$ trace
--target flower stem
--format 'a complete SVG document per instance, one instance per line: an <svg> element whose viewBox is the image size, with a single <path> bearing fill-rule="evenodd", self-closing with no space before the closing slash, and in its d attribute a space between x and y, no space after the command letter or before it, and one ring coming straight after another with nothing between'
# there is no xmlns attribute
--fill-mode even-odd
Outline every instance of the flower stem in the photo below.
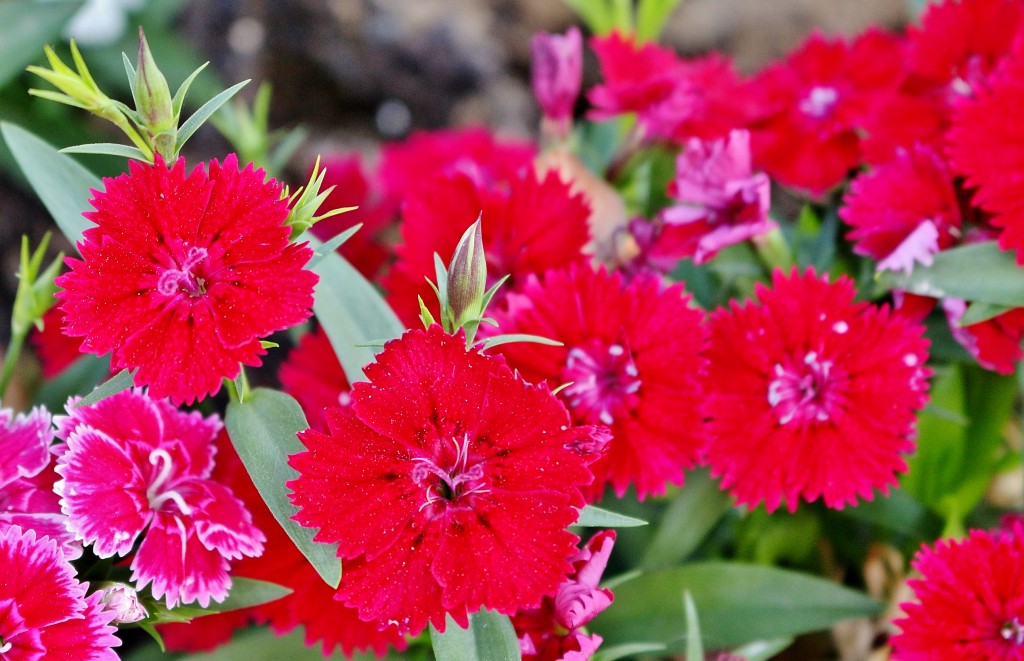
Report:
<svg viewBox="0 0 1024 661"><path fill-rule="evenodd" d="M4 356L3 363L3 370L0 376L0 400L3 399L17 363L27 334L26 332L13 332L10 340L7 351Z"/></svg>

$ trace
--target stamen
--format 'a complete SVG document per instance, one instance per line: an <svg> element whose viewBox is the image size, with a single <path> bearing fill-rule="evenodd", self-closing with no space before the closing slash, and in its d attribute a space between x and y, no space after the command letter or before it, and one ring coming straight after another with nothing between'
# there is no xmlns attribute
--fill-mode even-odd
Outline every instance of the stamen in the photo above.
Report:
<svg viewBox="0 0 1024 661"><path fill-rule="evenodd" d="M167 269L160 275L157 285L158 292L167 296L174 296L182 290L193 298L205 293L205 280L196 276L191 272L208 256L208 250L194 246L189 249L185 260L178 269Z"/></svg>
<svg viewBox="0 0 1024 661"><path fill-rule="evenodd" d="M1000 630L1000 634L1003 639L1007 641L1011 641L1017 646L1024 646L1024 626L1016 616L1009 622L1004 623Z"/></svg>
<svg viewBox="0 0 1024 661"><path fill-rule="evenodd" d="M4 654L10 651L13 647L13 643L9 642L5 642L1 636L0 639L0 654Z"/></svg>
<svg viewBox="0 0 1024 661"><path fill-rule="evenodd" d="M161 493L160 489L169 481L173 470L173 461L168 452L160 447L151 451L149 458L150 464L155 466L159 463L158 473L148 487L146 493L150 506L154 510L159 510L162 505L169 501L173 501L184 516L191 515L192 511L185 501L182 495L173 489L169 489Z"/></svg>

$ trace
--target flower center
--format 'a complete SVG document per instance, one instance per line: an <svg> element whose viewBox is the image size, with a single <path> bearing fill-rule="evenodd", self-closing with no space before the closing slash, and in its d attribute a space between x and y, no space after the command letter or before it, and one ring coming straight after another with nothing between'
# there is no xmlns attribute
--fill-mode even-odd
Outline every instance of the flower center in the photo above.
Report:
<svg viewBox="0 0 1024 661"><path fill-rule="evenodd" d="M416 465L412 472L412 480L426 488L426 499L420 509L438 503L452 503L469 495L489 492L483 480L484 473L482 464L468 465L470 436L465 432L461 444L456 438L450 437L455 450L455 458L450 468L444 470L432 459L421 457L412 458Z"/></svg>
<svg viewBox="0 0 1024 661"><path fill-rule="evenodd" d="M157 291L166 296L173 296L180 292L186 293L191 297L197 297L205 293L205 280L193 272L208 256L207 249L193 246L188 251L185 260L178 269L168 269L161 273L157 285Z"/></svg>
<svg viewBox="0 0 1024 661"><path fill-rule="evenodd" d="M638 400L637 393L641 385L637 368L629 351L619 344L607 346L596 344L586 349L578 347L569 350L563 374L564 380L572 383L562 390L572 409L588 421L610 425L616 417L634 408Z"/></svg>
<svg viewBox="0 0 1024 661"><path fill-rule="evenodd" d="M1024 626L1016 616L1011 621L1003 624L1000 631L1000 635L1004 640L1012 642L1019 647L1024 645Z"/></svg>
<svg viewBox="0 0 1024 661"><path fill-rule="evenodd" d="M13 647L13 643L8 641L6 643L1 635L0 638L0 654L5 654L11 651Z"/></svg>
<svg viewBox="0 0 1024 661"><path fill-rule="evenodd" d="M166 450L158 448L151 451L149 457L150 464L157 467L157 473L148 486L146 493L149 504L152 510L159 510L167 501L172 501L176 504L179 511L186 516L191 514L191 508L187 504L181 494L173 489L163 489L166 484L170 482L174 468L172 459Z"/></svg>
<svg viewBox="0 0 1024 661"><path fill-rule="evenodd" d="M831 112L838 99L838 92L834 87L828 86L815 85L809 92L799 103L799 109L805 114L815 118L823 118Z"/></svg>
<svg viewBox="0 0 1024 661"><path fill-rule="evenodd" d="M830 412L834 405L834 385L837 380L832 371L833 365L831 361L821 361L815 351L806 353L802 364L785 367L781 364L776 364L774 369L775 377L769 384L767 397L778 418L779 423L784 425L795 419L799 422L814 421L822 422L830 419Z"/></svg>

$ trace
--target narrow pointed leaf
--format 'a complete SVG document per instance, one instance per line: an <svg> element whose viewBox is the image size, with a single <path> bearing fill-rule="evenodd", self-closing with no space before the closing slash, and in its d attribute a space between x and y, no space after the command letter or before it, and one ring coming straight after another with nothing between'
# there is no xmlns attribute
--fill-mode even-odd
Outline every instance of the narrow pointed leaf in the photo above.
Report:
<svg viewBox="0 0 1024 661"><path fill-rule="evenodd" d="M585 527L601 527L605 528L628 527L634 527L647 525L646 521L607 510L591 505L587 505L581 510L580 517L574 525Z"/></svg>
<svg viewBox="0 0 1024 661"><path fill-rule="evenodd" d="M307 268L314 270L316 265L321 261L324 255L334 252L339 248L357 232L361 229L362 224L358 224L340 233L316 248L314 255L307 264Z"/></svg>
<svg viewBox="0 0 1024 661"><path fill-rule="evenodd" d="M877 277L880 283L891 289L902 289L917 294L938 298L951 297L1013 307L1024 307L1024 269L1016 264L1015 253L1002 251L994 240L962 246L937 253L931 266L916 266L909 275L899 272L882 272Z"/></svg>
<svg viewBox="0 0 1024 661"><path fill-rule="evenodd" d="M238 83L218 94L203 105L182 124L178 130L176 145L176 151L180 151L188 139L225 103L229 100L250 81L246 80Z"/></svg>
<svg viewBox="0 0 1024 661"><path fill-rule="evenodd" d="M520 661L521 657L519 643L514 630L508 617L495 612L481 611L470 615L468 629L461 629L448 615L444 633L439 633L431 623L430 630L431 643L437 661Z"/></svg>
<svg viewBox="0 0 1024 661"><path fill-rule="evenodd" d="M38 57L44 45L58 38L62 29L80 8L84 3L79 0L41 3L35 0L8 0L0 3L0 87L22 71L24 67Z"/></svg>
<svg viewBox="0 0 1024 661"><path fill-rule="evenodd" d="M85 230L92 225L81 214L90 208L90 189L102 189L101 180L71 158L31 133L13 124L0 122L0 132L30 184L67 239L75 246Z"/></svg>
<svg viewBox="0 0 1024 661"><path fill-rule="evenodd" d="M696 606L689 591L685 591L683 597L684 610L686 621L686 630L687 642L686 647L687 659L693 659L697 660L704 659L704 651L699 620Z"/></svg>
<svg viewBox="0 0 1024 661"><path fill-rule="evenodd" d="M321 576L331 587L336 588L341 579L341 563L336 554L336 545L327 545L312 541L315 530L301 526L291 518L298 510L288 499L285 483L299 474L287 464L288 456L305 450L295 435L300 431L307 429L308 424L300 407L294 399L282 392L260 388L254 390L245 403L229 402L226 418L226 428L233 444L261 496L280 525Z"/></svg>
<svg viewBox="0 0 1024 661"><path fill-rule="evenodd" d="M609 647L602 645L595 657L595 661L614 661L629 657L639 657L656 656L655 652L661 652L665 650L665 645L653 643L628 643Z"/></svg>
<svg viewBox="0 0 1024 661"><path fill-rule="evenodd" d="M562 346L562 342L541 336L529 334L503 334L488 338L483 343L483 349L486 350L505 344L517 342L524 342L540 344L550 346Z"/></svg>
<svg viewBox="0 0 1024 661"><path fill-rule="evenodd" d="M146 162L150 162L139 148L113 143L93 143L91 144L79 145L64 148L60 150L61 153L100 154L127 158Z"/></svg>
<svg viewBox="0 0 1024 661"><path fill-rule="evenodd" d="M75 404L75 408L94 404L106 398L132 387L134 384L133 378L135 370L124 369L105 382L98 386L90 393L84 397Z"/></svg>
<svg viewBox="0 0 1024 661"><path fill-rule="evenodd" d="M374 352L369 346L383 338L391 339L400 336L405 329L378 292L361 274L336 252L324 253L313 270L321 276L315 292L314 311L336 354L350 383L366 380L361 368L374 359ZM312 236L308 236L310 247L319 252L322 244Z"/></svg>
<svg viewBox="0 0 1024 661"><path fill-rule="evenodd" d="M260 605L275 601L292 593L292 589L271 582L241 577L232 577L232 584L227 598L221 603L211 602L203 614L222 613Z"/></svg>
<svg viewBox="0 0 1024 661"><path fill-rule="evenodd" d="M649 571L673 566L691 554L714 526L731 507L731 501L728 495L719 488L717 482L712 480L707 469L699 469L688 474L685 485L678 492L662 515L653 538L648 545L640 566Z"/></svg>

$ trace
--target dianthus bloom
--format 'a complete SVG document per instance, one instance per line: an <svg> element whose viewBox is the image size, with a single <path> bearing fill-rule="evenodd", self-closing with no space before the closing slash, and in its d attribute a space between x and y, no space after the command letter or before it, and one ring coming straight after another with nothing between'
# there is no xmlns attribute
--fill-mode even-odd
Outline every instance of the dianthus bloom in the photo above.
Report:
<svg viewBox="0 0 1024 661"><path fill-rule="evenodd" d="M903 455L913 450L915 414L927 402L927 341L922 336L924 327L881 307L854 301L855 287L845 276L833 283L811 270L787 276L776 269L771 289L760 284L755 291L759 302L733 303L712 312L708 378L706 382L707 412L710 418L707 457L714 475L722 475L722 489L730 489L740 503L755 506L763 500L769 512L784 504L793 512L801 498L809 502L821 497L827 506L837 508L873 497L874 488L886 491L906 467Z"/></svg>
<svg viewBox="0 0 1024 661"><path fill-rule="evenodd" d="M582 36L578 27L572 25L564 35L541 33L535 35L531 41L532 67L532 87L543 113L544 117L555 125L560 136L568 133L573 107L579 94L582 80L583 57L582 50Z"/></svg>
<svg viewBox="0 0 1024 661"><path fill-rule="evenodd" d="M461 626L468 626L468 614L484 607L510 615L520 608L536 607L573 569L569 561L578 538L564 529L575 521L584 502L580 489L592 479L587 465L602 445L593 428L571 426L567 412L546 386L529 385L498 358L467 351L464 334L447 335L436 325L425 331L410 331L388 344L366 371L367 381L353 386L351 407L328 409L329 434L308 430L299 435L309 451L290 458L300 477L288 483L301 525L319 528L315 540L338 544L338 554L346 561L337 599L359 610L360 618L395 624L400 633L418 634L429 622L443 631L446 612Z"/></svg>
<svg viewBox="0 0 1024 661"><path fill-rule="evenodd" d="M854 252L878 260L878 269L911 272L915 264L930 265L936 252L951 246L961 235L961 214L952 174L943 159L932 148L918 145L908 150L900 148L892 161L860 175L853 180L838 215L854 229L846 236L855 242Z"/></svg>
<svg viewBox="0 0 1024 661"><path fill-rule="evenodd" d="M189 403L218 391L223 379L237 377L241 364L257 366L266 352L259 339L299 323L309 317L316 275L303 268L313 250L289 242L290 229L283 224L288 214L287 200L281 200L281 186L250 166L241 171L233 154L222 165L215 160L186 174L184 158L168 168L158 155L154 166L132 161L129 173L104 181L106 192L94 191L93 210L85 215L97 225L86 230L77 247L83 259L66 258L72 271L56 279L65 320L64 334L84 337L81 350L99 355L111 352L112 369L137 368L134 384L149 387L152 397L170 397L176 404Z"/></svg>
<svg viewBox="0 0 1024 661"><path fill-rule="evenodd" d="M1017 263L1024 266L1024 198L1020 193L1020 183L1024 177L1024 161L1020 158L1024 145L1024 128L1014 110L1024 104L1024 37L1016 42L1012 52L989 79L989 85L959 107L949 134L949 148L950 162L956 172L965 176L967 186L978 188L972 203L993 214L992 224L1002 230L998 240L1002 250L1015 250Z"/></svg>
<svg viewBox="0 0 1024 661"><path fill-rule="evenodd" d="M681 284L663 287L658 276L642 273L626 284L620 274L583 266L548 272L540 279L530 279L520 294L510 294L508 313L498 315L500 332L537 334L561 342L563 346L548 346L529 343L506 343L497 349L528 381L544 381L553 387L570 384L558 392L576 422L584 424L606 425L613 435L606 456L594 464L595 483L586 494L596 500L608 484L621 496L632 484L640 497L664 493L667 483L682 484L684 469L694 466L704 442L701 378L707 362L699 355L707 341L702 312L690 306Z"/></svg>
<svg viewBox="0 0 1024 661"><path fill-rule="evenodd" d="M75 570L63 556L53 540L15 526L0 532L0 616L0 657L7 661L117 661L118 657L111 648L120 646L120 640L114 636L115 628L109 624L115 613L105 610L100 601L103 595L100 591L86 597L87 584L77 581Z"/></svg>
<svg viewBox="0 0 1024 661"><path fill-rule="evenodd" d="M67 443L56 470L63 478L54 486L67 519L66 525L101 558L131 553L140 535L144 537L131 559L132 580L140 589L151 582L153 598L165 597L167 605L196 602L205 607L212 601L223 601L230 587L229 560L262 554L265 535L253 526L250 513L228 487L209 479L214 463L213 441L222 426L220 419L177 411L167 400L151 398L140 389L123 391L90 406L68 407L69 415L58 418L57 435Z"/></svg>
<svg viewBox="0 0 1024 661"><path fill-rule="evenodd" d="M9 409L0 409L0 532L14 526L33 531L40 537L47 536L57 541L66 559L73 560L81 555L81 546L64 525L65 516L61 513L58 499L52 489L56 476L53 470L51 448L54 434L51 424L51 414L44 408L39 407L26 414L15 414Z"/></svg>
<svg viewBox="0 0 1024 661"><path fill-rule="evenodd" d="M955 659L959 661L1021 661L1024 657L1024 556L1024 528L1018 523L1009 531L990 532L974 529L966 539L938 541L933 547L924 546L915 557L913 565L922 578L909 581L917 601L900 604L907 616L894 622L902 631L892 638L894 661L930 661L934 659Z"/></svg>
<svg viewBox="0 0 1024 661"><path fill-rule="evenodd" d="M544 598L540 608L522 610L513 617L512 622L519 639L523 661L588 661L603 640L599 635L586 633L583 627L611 604L614 598L611 590L598 586L609 559L617 535L612 529L596 533L571 559L575 572L560 584L555 594Z"/></svg>
<svg viewBox="0 0 1024 661"><path fill-rule="evenodd" d="M449 259L466 229L481 217L483 241L489 274L495 278L510 275L509 288L517 287L528 275L586 260L583 249L589 239L587 222L591 209L582 193L574 192L572 184L553 171L541 176L530 171L500 187L485 186L462 174L437 177L406 199L401 224L402 245L397 247L398 259L383 283L393 310L410 326L418 322L418 295L437 316L436 298L426 280L434 278L434 253Z"/></svg>
<svg viewBox="0 0 1024 661"><path fill-rule="evenodd" d="M691 257L697 265L709 261L723 248L763 234L776 226L768 217L770 202L770 182L765 173L752 173L749 132L736 129L725 139L710 141L691 139L677 159L675 179L669 184L668 194L674 203L660 213L662 226L653 252L658 256Z"/></svg>
<svg viewBox="0 0 1024 661"><path fill-rule="evenodd" d="M987 369L1006 375L1013 374L1017 364L1024 356L1021 344L1024 339L1024 308L1014 308L988 319L964 326L960 326L960 321L966 312L967 304L963 299L947 298L942 300L942 306L948 319L950 330L954 337L977 361L979 365Z"/></svg>

